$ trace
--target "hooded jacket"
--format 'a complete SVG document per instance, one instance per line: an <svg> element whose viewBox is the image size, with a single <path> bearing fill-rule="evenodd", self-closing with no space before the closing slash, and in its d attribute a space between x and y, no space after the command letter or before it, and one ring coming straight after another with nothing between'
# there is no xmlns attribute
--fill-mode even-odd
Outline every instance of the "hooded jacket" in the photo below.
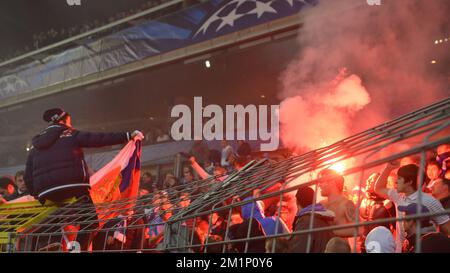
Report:
<svg viewBox="0 0 450 273"><path fill-rule="evenodd" d="M365 248L368 253L395 253L396 244L392 234L389 229L383 226L379 226L371 230L367 236L365 242Z"/></svg>
<svg viewBox="0 0 450 273"><path fill-rule="evenodd" d="M286 224L281 218L276 216L266 217L264 214L263 209L261 205L261 201L257 201L254 205L253 214L253 218L257 220L261 225L266 235L271 235L285 233L289 233L289 229ZM242 217L245 221L251 218L252 209L253 203L249 203L241 207ZM279 220L278 227L278 232L276 232L276 224ZM246 200L252 199L251 197L243 199Z"/></svg>
<svg viewBox="0 0 450 273"><path fill-rule="evenodd" d="M32 144L33 146L28 156L26 166L24 178L27 187L31 194L38 198L43 198L50 193L64 189L80 187L90 187L89 180L89 174L84 159L84 154L82 148L97 147L120 144L125 143L130 140L130 133L98 133L82 132L62 124L55 124L48 127L38 135L32 138Z"/></svg>
<svg viewBox="0 0 450 273"><path fill-rule="evenodd" d="M334 220L335 216L334 212L326 209L320 204L316 204L314 207L314 217L313 228L321 228L331 226ZM311 233L311 242L310 253L323 253L329 240L334 237L332 230L317 232ZM305 234L294 235L289 239L287 252L296 253L306 253L307 251L308 233L303 233ZM310 206L303 208L297 215L294 225L294 232L304 230L308 230L310 226L310 221L313 214L312 210L313 206L311 204Z"/></svg>

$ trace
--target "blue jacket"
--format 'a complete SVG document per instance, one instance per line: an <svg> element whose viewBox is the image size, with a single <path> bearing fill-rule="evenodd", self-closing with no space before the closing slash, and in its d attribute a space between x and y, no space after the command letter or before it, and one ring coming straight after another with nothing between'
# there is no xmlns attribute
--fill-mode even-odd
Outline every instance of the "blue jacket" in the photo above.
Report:
<svg viewBox="0 0 450 273"><path fill-rule="evenodd" d="M310 205L304 208L297 213L297 217L300 217L307 213L311 213L314 206L314 212L323 212L327 211L323 205L319 203L317 203L313 206L314 205Z"/></svg>
<svg viewBox="0 0 450 273"><path fill-rule="evenodd" d="M31 140L33 147L28 155L24 178L27 188L34 197L43 198L48 194L56 191L67 190L78 187L90 187L89 180L89 175L86 164L84 161L84 154L82 148L97 147L126 143L130 138L129 133L92 133L79 131L61 124L56 124L48 127L42 132Z"/></svg>
<svg viewBox="0 0 450 273"><path fill-rule="evenodd" d="M329 240L335 236L332 230L328 230L309 234L306 233L293 235L289 240L286 252L295 253L303 253L307 252L308 240L309 235L311 236L310 247L310 253L323 253ZM322 228L331 226L335 217L334 212L326 209L319 203L314 205L314 215L313 228ZM313 206L311 205L304 208L298 212L294 224L294 232L298 231L309 230L313 214L312 211Z"/></svg>
<svg viewBox="0 0 450 273"><path fill-rule="evenodd" d="M257 220L261 225L266 235L271 235L285 233L289 233L289 230L285 222L281 218L276 216L266 217L258 201L256 203L250 203L246 204L241 207L242 215L242 219L246 220L250 219L251 215L251 211L253 204L254 206L253 218ZM278 227L278 232L276 232L276 224L279 220ZM248 197L243 200L248 200L252 199L252 197Z"/></svg>

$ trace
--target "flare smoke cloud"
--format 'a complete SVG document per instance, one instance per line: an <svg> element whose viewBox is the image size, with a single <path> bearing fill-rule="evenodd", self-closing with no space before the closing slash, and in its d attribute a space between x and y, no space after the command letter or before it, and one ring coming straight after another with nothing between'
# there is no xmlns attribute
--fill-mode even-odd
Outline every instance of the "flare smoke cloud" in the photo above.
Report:
<svg viewBox="0 0 450 273"><path fill-rule="evenodd" d="M340 1L322 0L317 5L302 13L304 23L299 31L298 38L300 51L281 76L282 89L280 111L281 137L284 144L293 149L312 149L327 145L407 112L434 102L449 95L445 76L435 72L430 62L435 53L434 41L449 25L449 1L441 0L426 1L416 0L384 0L380 6L370 6L363 0L344 0Z"/></svg>

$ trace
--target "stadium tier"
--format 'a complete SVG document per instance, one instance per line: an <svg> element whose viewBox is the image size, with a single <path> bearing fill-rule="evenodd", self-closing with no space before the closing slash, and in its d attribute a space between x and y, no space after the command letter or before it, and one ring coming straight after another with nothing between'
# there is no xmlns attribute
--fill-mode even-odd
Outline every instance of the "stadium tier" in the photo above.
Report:
<svg viewBox="0 0 450 273"><path fill-rule="evenodd" d="M287 252L296 238L304 237L307 243L300 252L315 252L318 236L340 230L350 230L357 238L361 228L395 222L433 217L449 214L450 210L432 211L410 215L363 221L358 208L348 223L318 226L316 221L322 221L322 215L313 213L324 212L322 207L313 205L307 228L299 230L295 228L296 217L300 216L291 210L296 207L296 193L306 186L314 190L313 204L318 204L317 188L341 178L362 188L367 175L386 163L420 155L419 166L419 189L424 185L426 153L450 142L450 97L437 103L410 113L325 147L283 160L275 161L269 159L253 160L239 170L167 189L157 191L135 198L106 203L97 204L95 208L79 202L62 204L38 209L34 207L28 212L29 204L1 207L2 220L0 225L3 250L11 252L155 252ZM339 171L322 174L324 169L329 170L341 163L345 165ZM77 241L82 237L90 237L89 244L85 247ZM359 190L355 203L360 204L364 196ZM23 224L13 224L18 219L28 222L25 229ZM419 192L419 204L425 199L425 193ZM359 241L354 240L351 247L355 250ZM395 147L405 147L400 150Z"/></svg>

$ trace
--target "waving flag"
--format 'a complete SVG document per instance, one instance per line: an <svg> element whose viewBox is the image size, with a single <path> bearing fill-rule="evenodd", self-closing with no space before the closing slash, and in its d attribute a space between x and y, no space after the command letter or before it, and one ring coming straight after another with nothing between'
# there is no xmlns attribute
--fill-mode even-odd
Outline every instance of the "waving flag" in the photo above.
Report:
<svg viewBox="0 0 450 273"><path fill-rule="evenodd" d="M90 182L91 188L90 195L95 205L99 221L99 225L98 229L101 229L108 220L119 216L132 208L134 204L133 202L116 202L122 199L131 199L137 197L139 187L141 163L140 161L141 149L141 139L138 138L131 141L118 153L114 159L90 177ZM70 225L64 227L62 231L63 235L62 247L63 251L69 251L69 243L76 240L79 225Z"/></svg>
<svg viewBox="0 0 450 273"><path fill-rule="evenodd" d="M140 161L141 147L141 140L133 140L128 143L119 153L114 159L98 171L90 178L91 190L91 198L96 206L101 228L107 220L117 216L124 210L132 208L133 202L115 202L122 199L129 199L137 197L139 187L141 163ZM112 202L112 204L106 204Z"/></svg>
<svg viewBox="0 0 450 273"><path fill-rule="evenodd" d="M101 229L108 220L119 216L126 213L127 210L131 210L134 205L134 202L124 200L124 202L116 202L122 199L131 199L137 197L139 187L141 163L140 161L141 149L141 141L144 136L139 136L134 140L130 141L116 156L113 160L106 165L90 177L90 182L91 188L90 195L95 205L99 221L98 229ZM71 250L72 244L76 239L79 228L79 225L69 225L62 228L62 234L63 238L62 245L63 252ZM89 247L92 249L92 245Z"/></svg>

